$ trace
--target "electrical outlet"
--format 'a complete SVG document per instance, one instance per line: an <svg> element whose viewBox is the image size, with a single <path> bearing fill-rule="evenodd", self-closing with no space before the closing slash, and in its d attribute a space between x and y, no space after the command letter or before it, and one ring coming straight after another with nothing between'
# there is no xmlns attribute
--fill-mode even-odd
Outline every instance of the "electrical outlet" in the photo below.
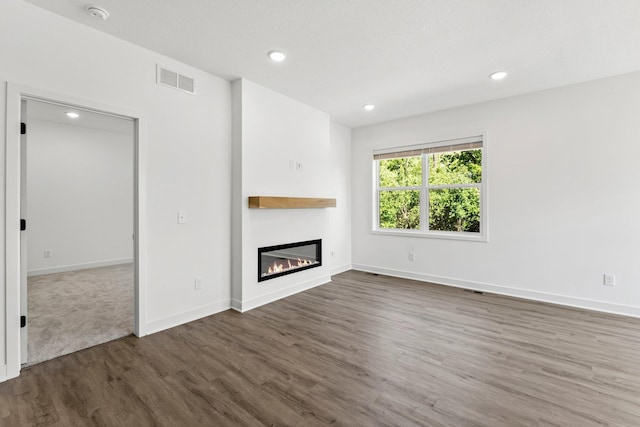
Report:
<svg viewBox="0 0 640 427"><path fill-rule="evenodd" d="M608 273L604 273L603 281L603 285L608 286L615 286L615 275L613 274Z"/></svg>
<svg viewBox="0 0 640 427"><path fill-rule="evenodd" d="M299 171L303 171L303 163L300 161L296 161L296 170Z"/></svg>
<svg viewBox="0 0 640 427"><path fill-rule="evenodd" d="M178 224L186 224L187 222L187 212L183 210L179 210L181 211L178 211Z"/></svg>
<svg viewBox="0 0 640 427"><path fill-rule="evenodd" d="M201 290L202 288L202 279L200 278L195 278L194 281L194 289L197 290Z"/></svg>
<svg viewBox="0 0 640 427"><path fill-rule="evenodd" d="M52 250L50 249L45 249L44 252L44 258L51 258L52 254Z"/></svg>
<svg viewBox="0 0 640 427"><path fill-rule="evenodd" d="M333 251L331 251L331 256L332 258L335 257L335 252Z"/></svg>
<svg viewBox="0 0 640 427"><path fill-rule="evenodd" d="M415 252L410 252L409 251L408 256L409 261L415 261Z"/></svg>

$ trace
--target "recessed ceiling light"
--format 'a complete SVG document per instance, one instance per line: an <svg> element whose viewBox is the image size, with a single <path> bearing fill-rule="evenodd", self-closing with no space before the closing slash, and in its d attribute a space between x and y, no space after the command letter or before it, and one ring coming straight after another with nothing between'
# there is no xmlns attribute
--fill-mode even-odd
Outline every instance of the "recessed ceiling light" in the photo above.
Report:
<svg viewBox="0 0 640 427"><path fill-rule="evenodd" d="M268 55L273 61L280 62L284 60L285 60L286 56L287 55L282 52L273 50L275 51L269 51Z"/></svg>
<svg viewBox="0 0 640 427"><path fill-rule="evenodd" d="M363 109L367 111L373 111L371 110L375 109L375 105L371 104L365 104L364 106L363 104Z"/></svg>
<svg viewBox="0 0 640 427"><path fill-rule="evenodd" d="M79 114L74 112L66 112L65 115L70 118L75 119L79 117Z"/></svg>
<svg viewBox="0 0 640 427"><path fill-rule="evenodd" d="M501 80L505 78L508 74L506 71L497 71L489 75L489 77L493 80Z"/></svg>
<svg viewBox="0 0 640 427"><path fill-rule="evenodd" d="M102 20L106 20L109 16L109 12L105 9L101 7L97 6L87 6L87 8L86 9L90 16L94 17L94 18Z"/></svg>

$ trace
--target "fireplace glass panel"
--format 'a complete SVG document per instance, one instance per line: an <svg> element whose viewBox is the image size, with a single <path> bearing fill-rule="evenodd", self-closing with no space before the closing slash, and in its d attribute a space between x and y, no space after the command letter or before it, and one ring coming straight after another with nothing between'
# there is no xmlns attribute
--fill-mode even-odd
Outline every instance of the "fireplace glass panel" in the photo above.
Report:
<svg viewBox="0 0 640 427"><path fill-rule="evenodd" d="M308 269L321 266L321 240L308 241L267 247L258 248L258 282Z"/></svg>

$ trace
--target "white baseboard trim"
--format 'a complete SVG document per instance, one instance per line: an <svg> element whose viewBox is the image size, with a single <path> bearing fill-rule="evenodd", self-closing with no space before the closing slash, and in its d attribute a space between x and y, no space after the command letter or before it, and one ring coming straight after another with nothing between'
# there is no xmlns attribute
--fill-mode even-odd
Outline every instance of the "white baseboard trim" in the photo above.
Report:
<svg viewBox="0 0 640 427"><path fill-rule="evenodd" d="M88 269L102 267L133 263L133 258L128 258L126 259L117 259L102 261L87 263L78 264L47 268L31 270L26 273L28 277L50 274L72 271Z"/></svg>
<svg viewBox="0 0 640 427"><path fill-rule="evenodd" d="M322 276L322 277L282 289L245 301L240 301L236 300L232 308L242 313L261 306L298 293L330 282L331 281L330 276Z"/></svg>
<svg viewBox="0 0 640 427"><path fill-rule="evenodd" d="M348 271L352 269L352 265L350 264L344 264L344 265L332 268L330 271L331 276L335 275Z"/></svg>
<svg viewBox="0 0 640 427"><path fill-rule="evenodd" d="M231 309L236 310L234 311L242 312L242 301L237 299L232 299L231 302Z"/></svg>
<svg viewBox="0 0 640 427"><path fill-rule="evenodd" d="M411 272L377 267L359 264L352 264L354 270L372 273L376 273L390 276L415 280L449 286L526 299L560 305L584 309L614 314L640 318L640 307L623 305L567 296L546 293L483 283Z"/></svg>
<svg viewBox="0 0 640 427"><path fill-rule="evenodd" d="M146 334L148 335L190 322L227 310L231 307L230 300L227 299L191 310L161 319L153 321L147 323L146 328Z"/></svg>
<svg viewBox="0 0 640 427"><path fill-rule="evenodd" d="M10 369L9 369L8 365L4 364L6 365L0 365L0 383L10 380L19 376L21 367Z"/></svg>

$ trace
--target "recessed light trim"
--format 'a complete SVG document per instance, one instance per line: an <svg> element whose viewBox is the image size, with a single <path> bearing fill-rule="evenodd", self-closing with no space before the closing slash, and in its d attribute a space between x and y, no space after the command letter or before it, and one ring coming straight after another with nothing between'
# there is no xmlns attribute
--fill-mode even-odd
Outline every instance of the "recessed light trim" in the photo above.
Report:
<svg viewBox="0 0 640 427"><path fill-rule="evenodd" d="M79 114L75 112L66 112L65 115L70 118L74 119L79 118Z"/></svg>
<svg viewBox="0 0 640 427"><path fill-rule="evenodd" d="M90 16L100 20L106 20L109 16L109 12L105 9L101 7L97 6L93 6L91 5L86 7L86 9Z"/></svg>
<svg viewBox="0 0 640 427"><path fill-rule="evenodd" d="M269 58L274 61L277 62L281 62L285 60L286 58L286 54L280 51L274 50L268 53Z"/></svg>
<svg viewBox="0 0 640 427"><path fill-rule="evenodd" d="M375 109L375 105L371 104L364 104L362 108L367 111L371 111Z"/></svg>
<svg viewBox="0 0 640 427"><path fill-rule="evenodd" d="M493 80L496 81L502 80L507 77L508 73L507 71L501 70L502 71L498 71L491 73L489 77Z"/></svg>

